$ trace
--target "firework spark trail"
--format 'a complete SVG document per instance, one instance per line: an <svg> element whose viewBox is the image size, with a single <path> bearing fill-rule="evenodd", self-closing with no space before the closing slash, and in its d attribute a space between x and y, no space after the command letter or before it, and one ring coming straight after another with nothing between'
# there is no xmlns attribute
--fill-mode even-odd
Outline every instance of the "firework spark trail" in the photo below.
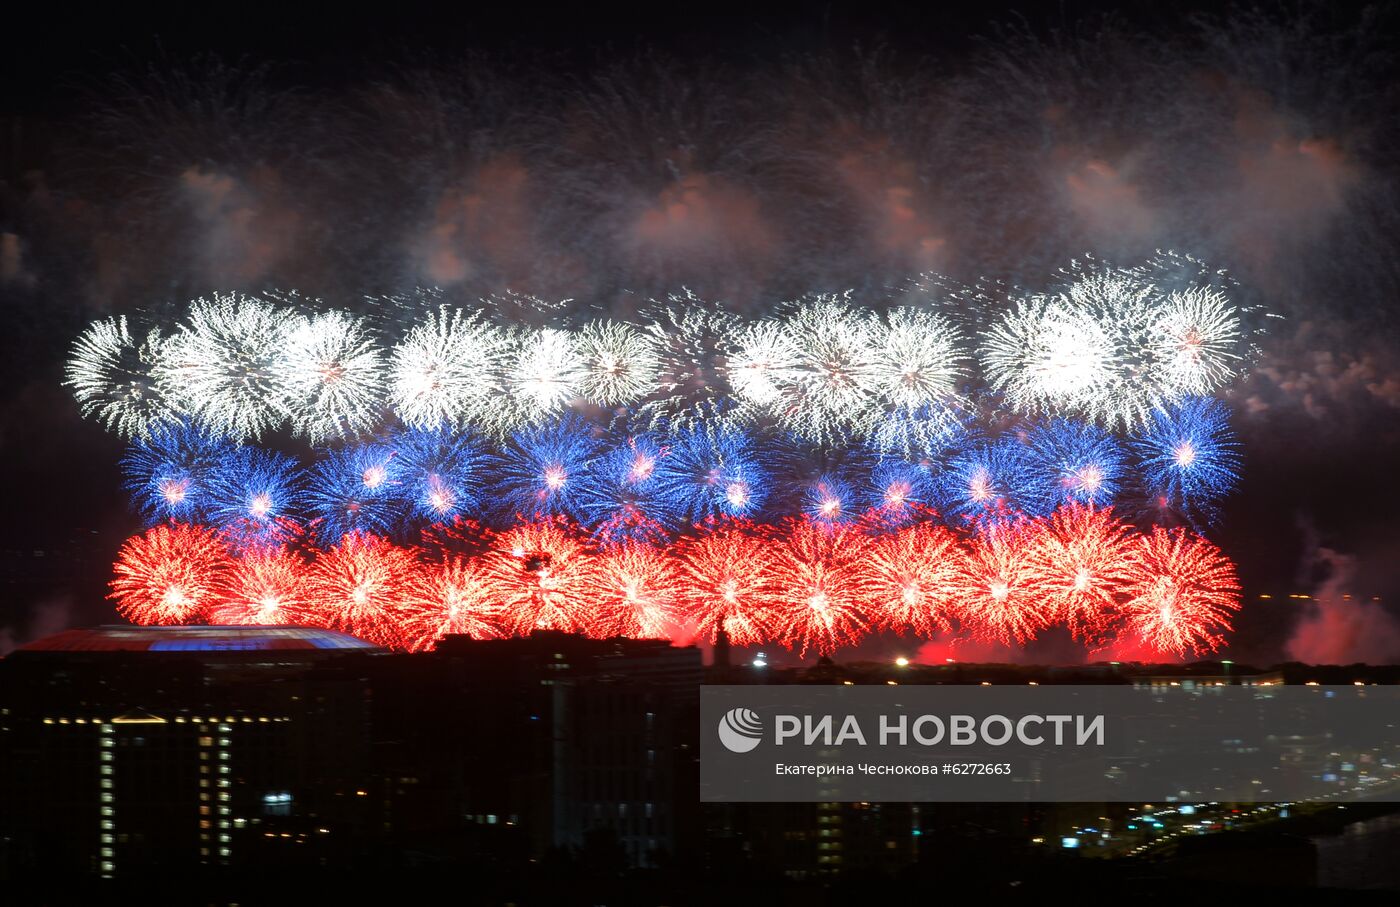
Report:
<svg viewBox="0 0 1400 907"><path fill-rule="evenodd" d="M879 370L875 366L877 335L870 318L839 298L827 297L799 305L784 322L797 354L789 380L778 384L779 399L772 407L780 425L806 440L818 443L837 443L848 437L866 435L878 415Z"/></svg>
<svg viewBox="0 0 1400 907"><path fill-rule="evenodd" d="M576 340L569 332L552 329L521 331L515 339L512 367L507 370L505 397L520 414L517 421L529 424L558 413L580 397L580 388L588 375Z"/></svg>
<svg viewBox="0 0 1400 907"><path fill-rule="evenodd" d="M501 366L507 350L506 336L479 317L443 305L409 330L393 351L390 369L390 402L402 423L411 427L426 428L475 424L496 430L509 420L508 401L501 386Z"/></svg>
<svg viewBox="0 0 1400 907"><path fill-rule="evenodd" d="M108 430L128 438L144 438L156 427L175 418L171 406L152 375L152 369L161 357L164 340L159 329L152 329L142 338L132 337L125 315L94 322L76 341L67 364L64 384L71 388L84 416L94 417Z"/></svg>
<svg viewBox="0 0 1400 907"><path fill-rule="evenodd" d="M734 353L737 319L688 293L670 299L670 305L652 311L644 328L647 337L655 343L658 365L656 386L639 412L639 422L651 430L664 425L676 428L688 428L723 417L733 405L732 393L725 375L728 359Z"/></svg>
<svg viewBox="0 0 1400 907"><path fill-rule="evenodd" d="M170 520L192 522L208 518L213 504L213 489L218 477L220 465L232 451L231 445L201 430L182 423L168 423L155 426L147 436L133 442L121 462L126 488L148 525Z"/></svg>
<svg viewBox="0 0 1400 907"><path fill-rule="evenodd" d="M501 623L503 616L496 590L486 569L481 563L461 557L450 556L441 563L422 565L412 573L403 590L401 639L405 648L410 651L429 650L447 634L461 634L476 639L496 638L502 635Z"/></svg>
<svg viewBox="0 0 1400 907"><path fill-rule="evenodd" d="M559 522L541 521L519 525L494 537L484 559L486 570L504 608L506 628L512 633L526 635L536 629L549 629L570 632L586 632L594 617L589 597L590 575L594 571L593 555L579 534Z"/></svg>
<svg viewBox="0 0 1400 907"><path fill-rule="evenodd" d="M1230 629L1230 619L1239 607L1239 584L1233 564L1211 542L1185 532L1157 527L1141 537L1129 548L1128 577L1121 588L1127 600L1121 605L1124 636L1154 651L1179 657L1189 653L1200 654L1218 649L1224 642L1223 633Z"/></svg>
<svg viewBox="0 0 1400 907"><path fill-rule="evenodd" d="M288 338L298 325L298 320L290 311L262 300L237 294L216 295L210 300L197 300L191 307L186 322L161 346L153 373L163 395L179 404L184 411L214 431L238 441L256 439L286 421L289 414L286 389L280 369L280 359Z"/></svg>
<svg viewBox="0 0 1400 907"><path fill-rule="evenodd" d="M875 626L901 633L911 631L917 636L927 637L950 629L956 600L953 585L958 570L956 537L944 527L923 523L876 538L870 545L864 566L863 592L870 619Z"/></svg>
<svg viewBox="0 0 1400 907"><path fill-rule="evenodd" d="M659 358L655 340L630 324L609 320L590 322L580 333L577 344L584 372L578 384L584 397L602 407L626 406L644 398L654 388L659 368Z"/></svg>
<svg viewBox="0 0 1400 907"><path fill-rule="evenodd" d="M273 368L281 385L295 432L316 444L331 439L357 437L374 429L384 414L385 396L382 356L364 322L339 311L329 311L305 318L289 329L284 348L278 352Z"/></svg>
<svg viewBox="0 0 1400 907"><path fill-rule="evenodd" d="M1052 621L1066 625L1075 639L1091 643L1103 643L1115 618L1120 593L1130 574L1130 552L1133 539L1126 525L1113 517L1111 510L1072 505L1059 509L1046 521L1030 551L1030 568L1036 577L1036 589L1052 610Z"/></svg>
<svg viewBox="0 0 1400 907"><path fill-rule="evenodd" d="M224 545L212 531L200 526L174 524L154 527L143 535L129 539L118 554L109 597L115 600L118 613L136 624L179 624L204 621L219 597L225 573L229 568L229 557Z"/></svg>
<svg viewBox="0 0 1400 907"><path fill-rule="evenodd" d="M680 518L688 524L697 524L715 517L751 517L762 510L770 494L771 478L761 459L756 445L749 435L732 427L722 426L716 429L698 427L678 433L660 467L660 478L667 488L666 495L674 500Z"/></svg>
<svg viewBox="0 0 1400 907"><path fill-rule="evenodd" d="M771 597L773 593L773 548L753 525L730 523L698 536L682 539L674 551L681 568L681 593L687 617L694 621L694 632L698 639L714 642L722 630L736 646L761 643L771 638L768 626Z"/></svg>
<svg viewBox="0 0 1400 907"><path fill-rule="evenodd" d="M341 541L347 534L358 533L383 536L393 533L400 518L401 489L405 479L402 459L385 445L365 444L332 451L316 465L306 495L307 512L316 520L316 536L323 546L328 547Z"/></svg>
<svg viewBox="0 0 1400 907"><path fill-rule="evenodd" d="M868 539L855 529L803 520L789 522L781 528L772 574L771 623L774 639L804 655L811 648L824 656L844 646L857 644L869 631L869 622L863 611L862 567L868 547Z"/></svg>
<svg viewBox="0 0 1400 907"><path fill-rule="evenodd" d="M309 622L344 631L386 647L401 647L403 643L403 605L405 588L417 565L410 552L379 537L355 534L347 536L335 546L320 553L313 562L307 577L306 596L310 605Z"/></svg>
<svg viewBox="0 0 1400 907"><path fill-rule="evenodd" d="M297 522L302 516L304 478L294 460L276 453L256 448L236 448L218 463L210 489L209 518L239 550L262 545L279 545L291 539L299 530Z"/></svg>
<svg viewBox="0 0 1400 907"><path fill-rule="evenodd" d="M954 611L973 636L1005 644L1023 645L1048 626L1053 618L1052 608L1039 592L1033 552L1039 541L1039 528L1033 524L1002 525L973 539L961 549L952 586L954 590Z"/></svg>
<svg viewBox="0 0 1400 907"><path fill-rule="evenodd" d="M598 556L593 569L587 572L585 586L591 614L586 627L588 634L600 638L619 636L637 638L669 638L675 633L679 614L678 587L679 572L676 560L663 551L644 544L628 543L611 547Z"/></svg>
<svg viewBox="0 0 1400 907"><path fill-rule="evenodd" d="M1195 525L1214 522L1219 499L1233 490L1239 479L1240 458L1235 437L1229 426L1229 410L1225 404L1212 398L1191 398L1174 408L1155 412L1150 422L1130 440L1130 447L1137 456L1149 494L1168 507L1182 513Z"/></svg>
<svg viewBox="0 0 1400 907"><path fill-rule="evenodd" d="M528 518L565 514L576 519L581 516L582 487L589 467L601 453L601 447L587 426L570 419L557 424L524 430L511 438L498 473L497 496L508 512L521 514Z"/></svg>
<svg viewBox="0 0 1400 907"><path fill-rule="evenodd" d="M469 432L439 428L409 430L397 433L392 444L402 476L401 495L410 513L429 523L447 523L477 513L481 508L484 479L490 459Z"/></svg>
<svg viewBox="0 0 1400 907"><path fill-rule="evenodd" d="M306 595L307 563L294 552L277 549L258 549L233 560L220 582L210 615L211 623L238 625L276 625L297 623L304 619L310 610Z"/></svg>
<svg viewBox="0 0 1400 907"><path fill-rule="evenodd" d="M1117 440L1106 431L1092 425L1063 419L1057 419L1037 427L1028 438L1027 448L1035 481L1045 484L1045 495L1056 504L1111 505L1116 498L1127 472L1126 456Z"/></svg>

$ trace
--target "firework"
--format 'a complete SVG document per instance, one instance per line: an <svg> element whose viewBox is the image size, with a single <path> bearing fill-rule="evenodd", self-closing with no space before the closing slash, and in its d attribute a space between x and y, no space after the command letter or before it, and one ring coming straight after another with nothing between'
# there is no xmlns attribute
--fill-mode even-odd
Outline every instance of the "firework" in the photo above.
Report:
<svg viewBox="0 0 1400 907"><path fill-rule="evenodd" d="M255 439L284 422L289 412L281 370L282 351L298 321L290 312L261 300L234 293L194 302L185 323L162 347L153 372L163 395L178 404L181 410L213 431L239 441Z"/></svg>
<svg viewBox="0 0 1400 907"><path fill-rule="evenodd" d="M864 511L864 503L855 486L838 474L829 472L821 475L807 484L803 490L801 502L802 512L811 520L826 524L846 523L858 519Z"/></svg>
<svg viewBox="0 0 1400 907"><path fill-rule="evenodd" d="M579 388L585 398L601 406L610 407L635 403L649 394L655 384L659 363L655 341L630 324L606 320L587 324L578 336L577 345L583 368Z"/></svg>
<svg viewBox="0 0 1400 907"><path fill-rule="evenodd" d="M305 562L295 554L284 550L260 549L234 560L225 574L211 616L213 623L237 625L271 625L299 623L309 615L308 601L304 593L307 569Z"/></svg>
<svg viewBox="0 0 1400 907"><path fill-rule="evenodd" d="M950 587L958 569L955 537L945 528L936 524L922 523L883 536L871 542L864 564L863 592L872 620L881 626L903 632L910 630L923 637L951 628L950 616L954 597Z"/></svg>
<svg viewBox="0 0 1400 907"><path fill-rule="evenodd" d="M650 435L631 436L592 462L581 477L578 492L578 508L583 520L602 542L629 540L658 540L677 523L677 502L666 479L663 460L668 451Z"/></svg>
<svg viewBox="0 0 1400 907"><path fill-rule="evenodd" d="M1071 505L1058 509L1043 527L1030 550L1031 567L1039 593L1053 612L1055 621L1065 624L1075 638L1093 643L1103 642L1110 622L1115 616L1119 592L1129 575L1129 552L1132 539L1126 526L1114 518L1110 510Z"/></svg>
<svg viewBox="0 0 1400 907"><path fill-rule="evenodd" d="M479 317L442 306L411 329L393 351L390 372L389 400L400 419L410 427L429 428L475 423L488 427L499 427L506 417L500 412L504 401L499 373L507 342L502 334Z"/></svg>
<svg viewBox="0 0 1400 907"><path fill-rule="evenodd" d="M766 413L782 399L784 388L792 386L797 380L800 354L797 344L784 325L776 321L767 320L755 323L744 328L740 334L734 352L729 358L726 372L729 383L738 399L761 415Z"/></svg>
<svg viewBox="0 0 1400 907"><path fill-rule="evenodd" d="M876 337L871 320L838 298L824 297L797 307L786 323L797 353L791 381L779 386L780 400L772 407L782 426L807 440L819 443L835 443L855 434L867 433L878 414L875 359Z"/></svg>
<svg viewBox="0 0 1400 907"><path fill-rule="evenodd" d="M1022 645L1034 637L1053 620L1052 608L1039 592L1033 554L1037 540L1035 527L1027 525L1003 525L970 540L961 548L951 589L953 593L952 610L974 636L1006 644Z"/></svg>
<svg viewBox="0 0 1400 907"><path fill-rule="evenodd" d="M758 644L770 638L767 625L769 598L773 594L771 545L749 528L737 525L726 525L700 536L682 539L676 551L682 578L681 591L685 616L694 621L695 637L713 643L722 630L735 645Z"/></svg>
<svg viewBox="0 0 1400 907"><path fill-rule="evenodd" d="M171 423L154 426L146 437L134 442L121 462L126 488L149 525L168 520L186 522L206 518L212 505L211 490L221 462L230 454L231 446L226 441L185 423Z"/></svg>
<svg viewBox="0 0 1400 907"><path fill-rule="evenodd" d="M961 418L944 405L925 405L913 409L896 408L879 415L869 432L869 446L879 454L913 460L927 460L938 459L952 447L967 440L967 434Z"/></svg>
<svg viewBox="0 0 1400 907"><path fill-rule="evenodd" d="M939 495L948 514L972 525L979 525L1002 520L1017 514L1034 514L1043 509L1042 484L1036 481L1029 458L1027 445L1010 432L994 444L982 444L953 456L938 477Z"/></svg>
<svg viewBox="0 0 1400 907"><path fill-rule="evenodd" d="M1235 351L1241 336L1241 323L1236 309L1219 290L1206 287L1195 287L1170 294L1163 305L1152 308L1147 340L1155 360L1154 379L1169 390L1171 396L1210 394L1236 376L1233 364L1241 358Z"/></svg>
<svg viewBox="0 0 1400 907"><path fill-rule="evenodd" d="M302 507L302 477L295 461L279 454L254 448L236 448L219 462L211 482L209 514L211 522L220 527L237 547L283 543L295 534Z"/></svg>
<svg viewBox="0 0 1400 907"><path fill-rule="evenodd" d="M732 317L688 293L670 299L670 306L653 311L647 320L646 335L655 345L658 366L655 389L639 413L641 423L649 429L667 425L677 428L686 428L721 417L732 407L731 391L725 376L728 359L733 353L737 323Z"/></svg>
<svg viewBox="0 0 1400 907"><path fill-rule="evenodd" d="M512 437L503 454L495 487L498 497L507 513L533 518L564 514L576 518L580 516L580 495L587 469L600 452L600 446L587 425L574 419L567 419L556 424L524 430Z"/></svg>
<svg viewBox="0 0 1400 907"><path fill-rule="evenodd" d="M626 636L636 638L669 638L675 630L677 621L679 574L675 560L664 552L646 545L629 543L616 546L598 556L593 569L587 573L586 584L591 614L588 624L588 632L596 637Z"/></svg>
<svg viewBox="0 0 1400 907"><path fill-rule="evenodd" d="M1110 505L1117 495L1127 470L1126 457L1118 441L1109 433L1095 426L1070 420L1057 419L1039 427L1031 433L1027 445L1033 481L1042 484L1047 495L1055 504Z"/></svg>
<svg viewBox="0 0 1400 907"><path fill-rule="evenodd" d="M1138 458L1148 490L1163 503L1180 511L1194 522L1211 522L1215 517L1217 499L1232 491L1238 480L1240 460L1226 405L1212 398L1194 398L1183 401L1178 407L1156 411L1150 422L1129 443Z"/></svg>
<svg viewBox="0 0 1400 907"><path fill-rule="evenodd" d="M502 616L495 591L483 566L464 558L450 557L440 564L419 565L404 588L402 629L400 634L404 647L410 651L423 651L431 648L447 634L467 635L475 639L498 638L501 634L500 621Z"/></svg>
<svg viewBox="0 0 1400 907"><path fill-rule="evenodd" d="M1209 541L1181 530L1169 531L1158 526L1131 546L1128 562L1128 578L1121 588L1127 599L1121 606L1125 634L1154 651L1178 656L1213 651L1224 642L1222 633L1229 629L1231 616L1239 607L1239 584L1232 563Z"/></svg>
<svg viewBox="0 0 1400 907"><path fill-rule="evenodd" d="M887 527L904 525L932 511L936 488L926 466L895 460L881 460L870 473L869 496L874 503L875 516L878 523Z"/></svg>
<svg viewBox="0 0 1400 907"><path fill-rule="evenodd" d="M862 609L862 566L868 551L868 540L854 529L802 520L787 523L780 532L781 541L774 557L770 602L771 626L774 638L805 656L808 649L815 649L825 656L841 646L856 644L868 630L868 623Z"/></svg>
<svg viewBox="0 0 1400 907"><path fill-rule="evenodd" d="M203 622L217 602L229 564L227 552L216 534L202 527L176 524L155 527L143 535L127 540L118 554L109 597L115 600L117 609L124 618L139 624L177 624Z"/></svg>
<svg viewBox="0 0 1400 907"><path fill-rule="evenodd" d="M303 319L289 330L275 368L291 417L294 431L316 444L329 439L354 437L374 429L383 412L383 359L364 322L340 312L331 311Z"/></svg>
<svg viewBox="0 0 1400 907"><path fill-rule="evenodd" d="M65 385L71 388L84 416L94 417L108 430L129 438L144 438L151 430L172 418L171 406L150 372L161 356L164 343L159 330L152 330L142 338L132 337L125 315L94 322L75 342L66 369Z"/></svg>
<svg viewBox="0 0 1400 907"><path fill-rule="evenodd" d="M580 633L591 625L594 615L590 598L590 575L594 569L593 556L576 532L562 522L541 521L519 525L495 537L484 559L484 566L503 607L505 628L513 633L526 635L536 629L549 629Z"/></svg>
<svg viewBox="0 0 1400 907"><path fill-rule="evenodd" d="M451 522L477 512L480 508L484 473L489 460L469 432L439 428L410 430L399 433L394 440L403 479L401 494L412 515L431 523Z"/></svg>
<svg viewBox="0 0 1400 907"><path fill-rule="evenodd" d="M661 477L683 521L694 524L716 517L751 517L760 511L768 497L771 481L767 471L762 465L754 441L739 429L723 426L716 429L698 427L679 433L662 463Z"/></svg>
<svg viewBox="0 0 1400 907"><path fill-rule="evenodd" d="M962 404L957 385L964 375L960 333L944 317L905 306L888 312L882 342L876 344L871 360L870 371L876 392L884 402L898 410L913 412L925 407L946 412L949 418Z"/></svg>
<svg viewBox="0 0 1400 907"><path fill-rule="evenodd" d="M506 384L511 402L526 422L534 422L545 416L558 413L578 398L580 387L587 374L577 344L571 334L562 330L546 329L523 332L517 341L512 367L508 370Z"/></svg>
<svg viewBox="0 0 1400 907"><path fill-rule="evenodd" d="M404 475L403 461L387 446L369 443L331 452L315 468L306 493L307 512L317 521L316 534L322 545L334 545L351 533L378 535L392 535L399 517Z"/></svg>
<svg viewBox="0 0 1400 907"><path fill-rule="evenodd" d="M348 632L384 646L402 645L404 592L416 566L410 552L378 537L353 533L316 557L307 576L305 591L315 623Z"/></svg>
<svg viewBox="0 0 1400 907"><path fill-rule="evenodd" d="M985 376L992 388L1001 392L1013 408L1028 415L1049 412L1092 412L1112 386L1115 349L1110 333L1090 314L1063 298L1035 296L1022 300L982 337L982 359Z"/></svg>

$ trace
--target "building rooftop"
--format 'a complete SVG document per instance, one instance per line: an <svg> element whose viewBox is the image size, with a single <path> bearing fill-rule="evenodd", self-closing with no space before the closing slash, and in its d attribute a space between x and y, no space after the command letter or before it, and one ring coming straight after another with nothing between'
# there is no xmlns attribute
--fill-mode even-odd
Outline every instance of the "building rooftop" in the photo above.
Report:
<svg viewBox="0 0 1400 907"><path fill-rule="evenodd" d="M351 635L321 628L294 626L148 626L111 625L66 630L29 643L18 649L24 652L256 652L260 651L375 650L379 647Z"/></svg>

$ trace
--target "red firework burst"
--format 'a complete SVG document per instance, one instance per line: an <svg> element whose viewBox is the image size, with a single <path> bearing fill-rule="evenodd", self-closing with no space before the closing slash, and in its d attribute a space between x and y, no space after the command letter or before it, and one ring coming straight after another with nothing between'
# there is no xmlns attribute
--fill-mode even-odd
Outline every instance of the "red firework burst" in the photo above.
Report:
<svg viewBox="0 0 1400 907"><path fill-rule="evenodd" d="M1125 632L1150 649L1179 656L1192 652L1199 654L1217 649L1224 641L1222 633L1231 630L1230 618L1240 606L1240 588L1233 563L1211 542L1182 530L1168 530L1158 527L1138 540L1129 553L1129 578L1122 589L1128 599L1122 606Z"/></svg>
<svg viewBox="0 0 1400 907"><path fill-rule="evenodd" d="M179 624L203 621L217 602L224 575L229 567L229 557L223 544L213 532L200 526L173 524L154 527L143 535L131 538L123 546L115 563L110 595L123 617L137 624Z"/></svg>
<svg viewBox="0 0 1400 907"><path fill-rule="evenodd" d="M588 599L590 574L593 568L593 556L576 531L560 522L543 521L519 525L497 536L485 557L485 567L505 610L507 628L513 633L525 635L536 629L551 629L572 632L586 632L592 617Z"/></svg>
<svg viewBox="0 0 1400 907"><path fill-rule="evenodd" d="M586 584L590 600L596 609L588 627L590 634L598 637L623 636L638 638L668 638L675 632L677 623L679 574L675 561L668 555L651 547L633 543L615 546L597 557L595 568L586 575Z"/></svg>
<svg viewBox="0 0 1400 907"><path fill-rule="evenodd" d="M1052 609L1051 620L1064 622L1076 639L1092 643L1102 643L1113 619L1120 590L1129 576L1128 553L1134 539L1126 526L1105 509L1071 505L1059 508L1044 525L1030 551L1031 568L1038 590Z"/></svg>
<svg viewBox="0 0 1400 907"><path fill-rule="evenodd" d="M955 594L955 611L974 636L1003 643L1022 644L1034 638L1051 620L1052 610L1039 591L1031 554L1036 541L1037 527L1026 525L1008 525L987 529L962 547L952 588Z"/></svg>
<svg viewBox="0 0 1400 907"><path fill-rule="evenodd" d="M829 654L840 646L857 644L867 630L869 625L862 609L862 563L868 550L868 539L856 529L805 520L789 522L779 530L780 543L777 548L773 571L772 620L773 638L804 656L809 648L816 648L821 655Z"/></svg>
<svg viewBox="0 0 1400 907"><path fill-rule="evenodd" d="M308 575L306 588L314 623L346 631L383 646L402 646L401 603L405 587L416 566L413 556L406 550L376 536L350 534L337 545L320 553L316 558Z"/></svg>
<svg viewBox="0 0 1400 907"><path fill-rule="evenodd" d="M908 629L925 636L950 629L950 609L955 596L951 586L957 572L956 539L946 528L935 524L921 523L875 538L870 544L867 558L863 562L863 588L870 616L879 626L903 633Z"/></svg>
<svg viewBox="0 0 1400 907"><path fill-rule="evenodd" d="M496 638L502 635L500 624L503 617L496 592L485 570L480 564L462 557L450 557L441 564L423 564L410 577L404 592L401 639L411 652L430 649L447 634L462 634L477 639Z"/></svg>
<svg viewBox="0 0 1400 907"><path fill-rule="evenodd" d="M714 642L721 629L735 645L759 644L770 638L767 627L772 589L773 556L770 542L737 525L720 526L711 533L681 540L676 550L682 578L681 596L686 617L694 621L696 638Z"/></svg>
<svg viewBox="0 0 1400 907"><path fill-rule="evenodd" d="M218 603L211 613L215 623L271 625L294 623L306 618L308 604L305 593L306 564L300 557L284 550L256 550L234 561L224 577Z"/></svg>

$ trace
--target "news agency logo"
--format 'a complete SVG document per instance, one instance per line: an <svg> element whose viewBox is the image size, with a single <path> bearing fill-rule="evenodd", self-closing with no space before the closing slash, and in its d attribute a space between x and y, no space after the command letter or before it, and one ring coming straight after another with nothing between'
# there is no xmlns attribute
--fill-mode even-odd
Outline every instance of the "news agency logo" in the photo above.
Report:
<svg viewBox="0 0 1400 907"><path fill-rule="evenodd" d="M725 713L720 720L718 727L718 735L723 745L732 752L738 754L750 752L758 746L762 739L763 729L762 721L758 714L748 708L736 707Z"/></svg>

